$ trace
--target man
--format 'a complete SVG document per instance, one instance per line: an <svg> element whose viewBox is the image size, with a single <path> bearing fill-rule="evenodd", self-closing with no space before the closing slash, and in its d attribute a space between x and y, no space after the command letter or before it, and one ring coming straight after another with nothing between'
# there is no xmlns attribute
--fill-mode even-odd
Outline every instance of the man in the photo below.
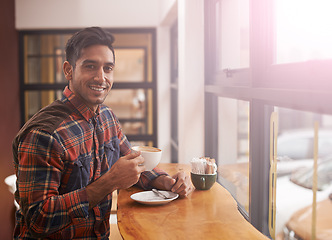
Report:
<svg viewBox="0 0 332 240"><path fill-rule="evenodd" d="M108 239L110 233L109 221L111 202L111 194L114 190L127 188L135 184L145 189L156 188L173 191L185 197L190 191L191 185L187 175L181 172L171 177L161 170L156 168L152 171L145 171L144 161L139 152L133 152L126 137L122 132L119 122L113 112L102 104L110 91L113 83L113 70L115 66L115 60L112 35L96 27L84 29L75 34L68 41L66 48L66 60L63 65L63 71L69 84L64 90L62 99L54 102L39 112L29 120L19 132L13 143L13 150L15 167L17 178L17 190L14 196L20 207L16 215L16 224L14 234L14 239L34 239L39 238L46 239Z"/></svg>

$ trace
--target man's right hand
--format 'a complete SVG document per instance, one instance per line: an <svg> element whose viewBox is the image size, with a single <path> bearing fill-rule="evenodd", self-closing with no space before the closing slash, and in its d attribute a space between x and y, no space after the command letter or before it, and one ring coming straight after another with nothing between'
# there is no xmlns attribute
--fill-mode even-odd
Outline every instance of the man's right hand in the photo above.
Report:
<svg viewBox="0 0 332 240"><path fill-rule="evenodd" d="M133 152L129 154L118 159L118 160L106 174L108 179L110 179L111 184L114 185L115 189L124 189L128 188L137 183L139 179L142 172L145 171L145 167L143 164L145 159L141 156L139 151L136 152Z"/></svg>
<svg viewBox="0 0 332 240"><path fill-rule="evenodd" d="M88 196L89 202L89 207L92 208L96 205L109 194L118 189L124 189L128 188L137 183L139 179L142 172L145 171L144 160L142 156L140 156L140 152L133 152L129 154L118 159L118 160L111 168L111 169L98 179L86 187L86 191Z"/></svg>

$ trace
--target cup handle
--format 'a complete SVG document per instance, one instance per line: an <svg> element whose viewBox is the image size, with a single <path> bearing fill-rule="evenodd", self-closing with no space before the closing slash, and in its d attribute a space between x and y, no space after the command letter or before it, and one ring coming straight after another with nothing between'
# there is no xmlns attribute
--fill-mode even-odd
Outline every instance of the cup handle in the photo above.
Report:
<svg viewBox="0 0 332 240"><path fill-rule="evenodd" d="M205 179L205 177L201 177L202 185L203 190L204 189L206 184Z"/></svg>
<svg viewBox="0 0 332 240"><path fill-rule="evenodd" d="M217 171L217 166L214 162L213 169L214 167L214 172L212 173L216 173Z"/></svg>

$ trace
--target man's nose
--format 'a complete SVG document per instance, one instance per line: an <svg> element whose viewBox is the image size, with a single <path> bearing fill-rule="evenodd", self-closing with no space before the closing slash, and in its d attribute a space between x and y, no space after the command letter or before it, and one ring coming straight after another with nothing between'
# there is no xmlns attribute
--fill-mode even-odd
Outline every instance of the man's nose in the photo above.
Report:
<svg viewBox="0 0 332 240"><path fill-rule="evenodd" d="M103 69L104 68L99 68L96 72L94 79L94 80L102 82L105 80L105 73Z"/></svg>

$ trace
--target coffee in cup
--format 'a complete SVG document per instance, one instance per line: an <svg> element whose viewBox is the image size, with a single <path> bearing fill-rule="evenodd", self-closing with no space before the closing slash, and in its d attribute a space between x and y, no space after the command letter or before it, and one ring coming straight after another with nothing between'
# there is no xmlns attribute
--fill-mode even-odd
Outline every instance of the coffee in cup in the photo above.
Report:
<svg viewBox="0 0 332 240"><path fill-rule="evenodd" d="M145 169L146 171L150 171L158 165L161 159L162 154L162 150L158 148L147 146L135 146L131 148L135 151L139 151L141 152L141 156L143 157L145 161L144 160Z"/></svg>

